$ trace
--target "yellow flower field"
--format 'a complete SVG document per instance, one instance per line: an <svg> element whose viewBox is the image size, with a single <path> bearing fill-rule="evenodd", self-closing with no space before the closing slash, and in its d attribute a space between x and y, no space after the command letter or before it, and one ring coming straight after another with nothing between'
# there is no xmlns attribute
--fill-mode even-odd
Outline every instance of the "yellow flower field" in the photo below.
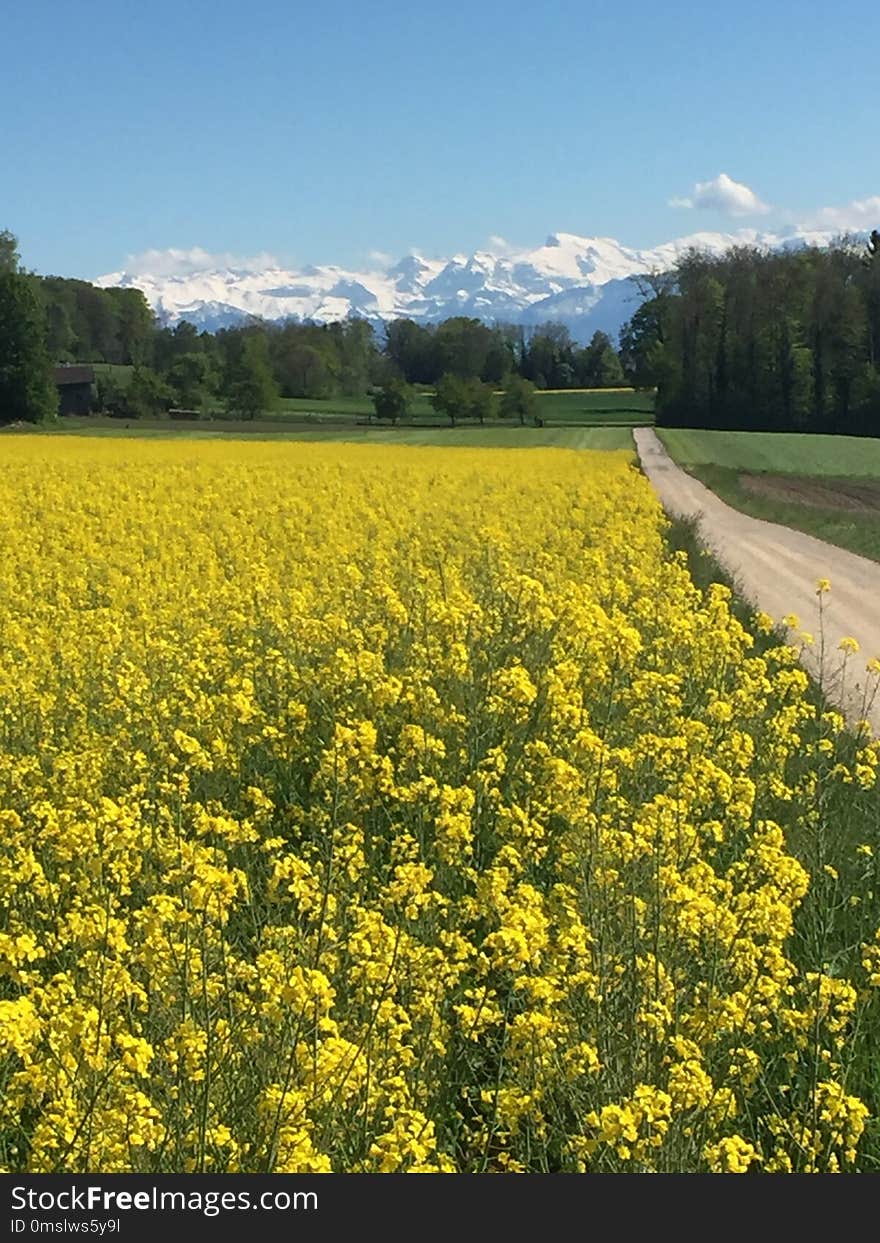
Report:
<svg viewBox="0 0 880 1243"><path fill-rule="evenodd" d="M877 746L816 706L793 650L745 631L724 587L696 588L683 554L669 554L660 506L628 454L20 437L4 440L0 454L0 1162L7 1171L268 1171L840 1170L876 1164L874 1083L864 1041L877 1016Z"/></svg>

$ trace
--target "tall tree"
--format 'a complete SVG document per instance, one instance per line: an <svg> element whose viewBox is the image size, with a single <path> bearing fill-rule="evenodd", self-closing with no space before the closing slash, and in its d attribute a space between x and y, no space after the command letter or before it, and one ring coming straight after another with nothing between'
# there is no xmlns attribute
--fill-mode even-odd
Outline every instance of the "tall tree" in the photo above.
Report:
<svg viewBox="0 0 880 1243"><path fill-rule="evenodd" d="M124 412L129 418L155 418L167 411L173 400L172 390L159 374L150 368L137 366L133 370L129 383L123 390L124 400Z"/></svg>
<svg viewBox="0 0 880 1243"><path fill-rule="evenodd" d="M47 346L51 359L57 363L74 361L74 350L75 334L67 305L60 301L51 301L46 309L47 331Z"/></svg>
<svg viewBox="0 0 880 1243"><path fill-rule="evenodd" d="M330 338L338 360L335 370L338 389L345 396L359 396L369 389L374 370L377 354L373 327L368 321L357 318L351 318L330 326Z"/></svg>
<svg viewBox="0 0 880 1243"><path fill-rule="evenodd" d="M141 290L137 289L109 289L105 291L115 306L118 343L121 363L139 366L152 361L152 346L155 318Z"/></svg>
<svg viewBox="0 0 880 1243"><path fill-rule="evenodd" d="M508 331L500 327L496 327L491 330L491 338L481 374L481 380L494 386L504 384L510 374L514 369L516 360L514 340Z"/></svg>
<svg viewBox="0 0 880 1243"><path fill-rule="evenodd" d="M874 368L880 370L880 231L874 229L871 233L865 249L862 266L861 281L864 292L868 320L869 342L869 364Z"/></svg>
<svg viewBox="0 0 880 1243"><path fill-rule="evenodd" d="M406 382L398 378L393 378L373 391L372 399L376 416L380 419L389 419L393 426L406 415L411 400L412 392Z"/></svg>
<svg viewBox="0 0 880 1243"><path fill-rule="evenodd" d="M521 366L522 374L540 389L561 389L573 386L575 378L575 347L568 328L561 324L547 323L532 330L528 338L527 350Z"/></svg>
<svg viewBox="0 0 880 1243"><path fill-rule="evenodd" d="M385 324L384 355L409 384L434 384L441 375L439 353L432 328L407 318L400 318Z"/></svg>
<svg viewBox="0 0 880 1243"><path fill-rule="evenodd" d="M443 373L455 375L465 379L478 379L483 378L492 348L495 343L492 330L478 319L456 316L443 321L436 330L435 340ZM497 361L492 364L497 368Z"/></svg>
<svg viewBox="0 0 880 1243"><path fill-rule="evenodd" d="M575 354L575 376L578 384L584 387L605 388L618 386L623 383L624 377L622 366L617 353L614 349L610 337L602 331L596 331L587 347Z"/></svg>
<svg viewBox="0 0 880 1243"><path fill-rule="evenodd" d="M45 314L32 277L6 264L0 272L0 422L20 421L36 423L55 416L58 410L58 393L52 379L50 360L46 343L46 323Z"/></svg>
<svg viewBox="0 0 880 1243"><path fill-rule="evenodd" d="M767 252L739 246L718 257L692 252L682 256L663 295L662 315L657 316L656 298L641 308L621 333L622 354L630 376L649 375L658 386L657 415L661 423L693 426L879 434L880 430L880 369L877 364L880 328L880 235L865 246L845 238L831 246Z"/></svg>
<svg viewBox="0 0 880 1243"><path fill-rule="evenodd" d="M287 396L302 398L325 399L331 395L334 387L335 355L327 349L300 339L295 339L276 355L275 375L279 378L282 389Z"/></svg>
<svg viewBox="0 0 880 1243"><path fill-rule="evenodd" d="M537 410L536 390L532 383L518 375L513 374L508 379L501 397L499 413L502 418L518 419L521 426L535 418Z"/></svg>
<svg viewBox="0 0 880 1243"><path fill-rule="evenodd" d="M465 412L468 417L477 419L482 426L486 419L494 416L495 410L495 399L492 385L476 379L465 381Z"/></svg>
<svg viewBox="0 0 880 1243"><path fill-rule="evenodd" d="M278 390L272 372L266 336L261 331L244 335L229 367L225 389L227 411L243 418L252 419L275 408L278 402Z"/></svg>
<svg viewBox="0 0 880 1243"><path fill-rule="evenodd" d="M0 272L17 272L20 264L17 239L9 230L1 230L0 235Z"/></svg>
<svg viewBox="0 0 880 1243"><path fill-rule="evenodd" d="M627 381L636 388L648 388L657 384L660 365L660 354L664 340L664 317L668 304L653 296L643 303L620 331L620 359Z"/></svg>
<svg viewBox="0 0 880 1243"><path fill-rule="evenodd" d="M210 406L215 387L215 378L209 358L204 352L193 352L177 356L167 375L167 382L177 407L188 410L205 410Z"/></svg>
<svg viewBox="0 0 880 1243"><path fill-rule="evenodd" d="M435 411L449 418L450 425L454 427L459 417L466 417L468 401L467 383L460 377L453 374L444 374L435 386L435 390L430 400Z"/></svg>

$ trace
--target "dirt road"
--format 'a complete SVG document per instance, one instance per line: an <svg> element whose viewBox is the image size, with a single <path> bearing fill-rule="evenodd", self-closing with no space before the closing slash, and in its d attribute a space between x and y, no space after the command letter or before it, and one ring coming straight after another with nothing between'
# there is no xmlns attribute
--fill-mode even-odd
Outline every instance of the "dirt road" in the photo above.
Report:
<svg viewBox="0 0 880 1243"><path fill-rule="evenodd" d="M674 464L652 428L634 429L636 445L643 469L667 511L674 516L697 516L704 541L735 581L744 596L778 621L790 613L798 616L801 629L815 635L815 646L804 650L804 663L813 676L821 679L831 700L841 706L853 720L864 716L866 686L873 682L864 671L867 660L880 656L880 565L793 529L746 516L725 504L701 483ZM831 591L823 597L825 648L825 670L821 671L819 656L819 604L815 585L822 577L831 581ZM842 655L837 646L844 635L858 640L860 653L848 656L845 683L841 678ZM880 694L876 694L867 714L875 733L880 735Z"/></svg>

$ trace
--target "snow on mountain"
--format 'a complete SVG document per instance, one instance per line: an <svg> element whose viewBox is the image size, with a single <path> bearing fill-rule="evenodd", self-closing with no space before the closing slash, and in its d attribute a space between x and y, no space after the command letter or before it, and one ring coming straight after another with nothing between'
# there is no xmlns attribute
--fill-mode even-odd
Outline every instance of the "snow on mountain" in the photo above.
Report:
<svg viewBox="0 0 880 1243"><path fill-rule="evenodd" d="M114 272L97 279L98 286L140 287L162 323L173 325L182 320L213 330L253 317L277 321L291 318L329 322L355 315L378 323L402 316L433 323L453 315L475 316L486 321L536 324L553 321L566 324L578 340L586 340L598 328L614 336L643 299L636 276L669 269L683 252L692 247L718 254L738 243L770 248L829 243L833 233L791 231L783 235L744 229L734 233L699 232L649 249L633 249L611 238L591 238L563 232L551 234L543 245L530 250L482 250L445 259L429 259L413 252L388 269L357 272L330 265L309 266L298 270L250 264L212 267L205 252L173 252L198 256L184 271L170 275L158 261L152 269Z"/></svg>

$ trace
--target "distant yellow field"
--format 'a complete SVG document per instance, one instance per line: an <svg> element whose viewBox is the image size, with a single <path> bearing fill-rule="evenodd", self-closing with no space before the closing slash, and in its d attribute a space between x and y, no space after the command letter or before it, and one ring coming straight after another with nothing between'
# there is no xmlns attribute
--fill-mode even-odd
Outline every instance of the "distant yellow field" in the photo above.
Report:
<svg viewBox="0 0 880 1243"><path fill-rule="evenodd" d="M844 792L870 789L878 752L864 741L845 752L840 718L818 717L789 647L757 655L722 586L699 592L682 557L669 555L660 505L627 453L374 447L332 444L105 440L21 436L3 441L0 457L0 801L2 1164L6 1170L127 1171L831 1170L857 1164L867 1110L845 1073L855 1028L871 1030L867 982L823 962L823 948L792 956L793 924L809 890L834 885L821 863L796 860L778 814L812 833L818 767ZM880 951L868 945L864 959L880 984ZM837 893L842 904L867 892L868 880Z"/></svg>
<svg viewBox="0 0 880 1243"><path fill-rule="evenodd" d="M653 392L656 390L646 390L642 389L638 390L628 386L621 387L594 388L541 389L541 393L553 394L566 393L592 394L593 393L618 393Z"/></svg>

